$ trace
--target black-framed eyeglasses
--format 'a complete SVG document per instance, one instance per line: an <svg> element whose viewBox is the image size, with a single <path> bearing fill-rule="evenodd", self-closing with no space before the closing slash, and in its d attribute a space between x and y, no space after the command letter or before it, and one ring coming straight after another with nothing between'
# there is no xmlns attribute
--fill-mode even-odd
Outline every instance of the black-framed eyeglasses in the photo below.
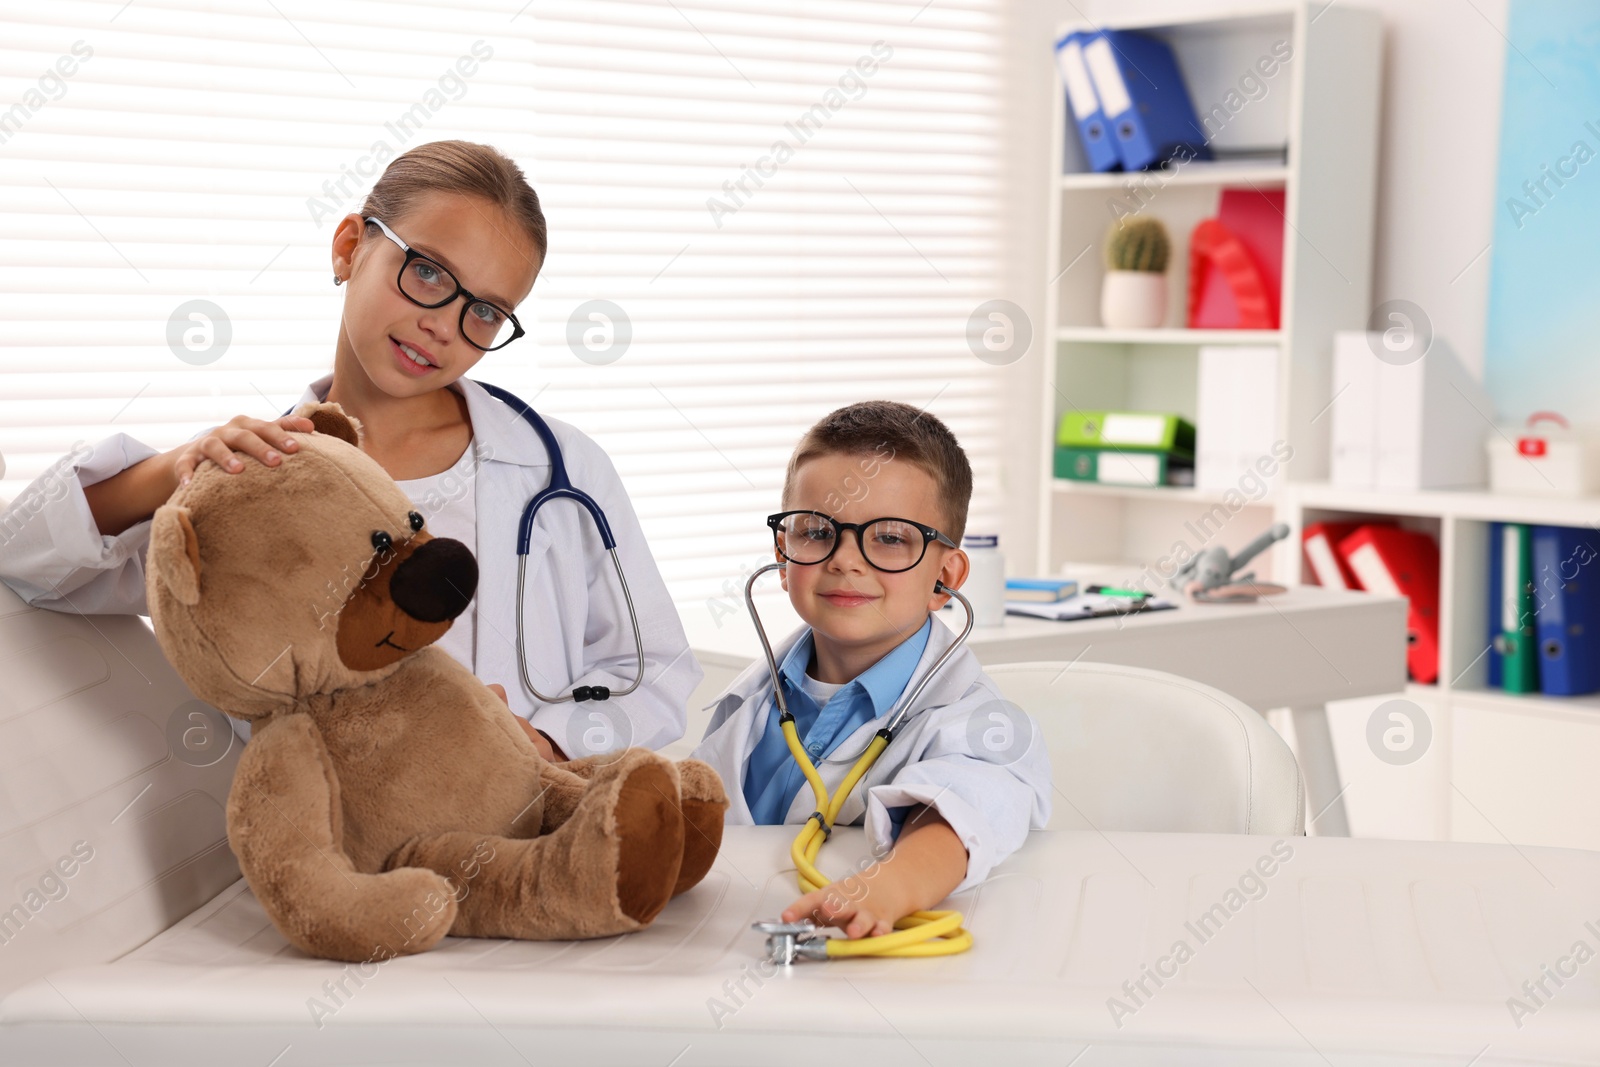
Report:
<svg viewBox="0 0 1600 1067"><path fill-rule="evenodd" d="M812 565L824 562L834 554L846 530L855 531L862 556L871 567L887 573L896 573L912 569L923 560L929 544L936 542L952 548L957 547L951 539L931 526L907 519L888 517L861 523L844 523L822 512L799 510L769 515L766 522L773 531L776 549L789 563Z"/></svg>
<svg viewBox="0 0 1600 1067"><path fill-rule="evenodd" d="M424 308L440 308L460 297L464 298L458 329L467 342L484 351L496 350L523 336L526 332L513 314L491 302L477 297L462 287L449 270L424 254L412 249L379 218L363 216L363 221L377 226L385 236L406 253L396 279L397 287L408 300Z"/></svg>

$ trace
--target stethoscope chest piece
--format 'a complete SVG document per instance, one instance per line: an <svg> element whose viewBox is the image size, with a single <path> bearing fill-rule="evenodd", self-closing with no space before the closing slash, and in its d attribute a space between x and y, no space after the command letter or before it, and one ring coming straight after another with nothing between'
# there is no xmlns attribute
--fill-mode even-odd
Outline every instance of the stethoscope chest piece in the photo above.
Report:
<svg viewBox="0 0 1600 1067"><path fill-rule="evenodd" d="M827 958L827 937L817 932L817 928L809 919L795 922L768 921L751 924L754 930L767 935L766 945L767 961L782 966L791 966L797 958L819 960Z"/></svg>

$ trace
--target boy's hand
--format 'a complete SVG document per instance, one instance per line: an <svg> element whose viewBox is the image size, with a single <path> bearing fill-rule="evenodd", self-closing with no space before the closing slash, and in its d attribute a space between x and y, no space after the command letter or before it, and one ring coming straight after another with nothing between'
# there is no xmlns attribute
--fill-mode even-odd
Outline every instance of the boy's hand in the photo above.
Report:
<svg viewBox="0 0 1600 1067"><path fill-rule="evenodd" d="M782 913L782 922L792 922L808 918L818 925L828 925L842 928L848 938L883 935L893 931L895 922L918 909L908 906L892 871L881 864L874 864L860 874L847 877L801 897Z"/></svg>
<svg viewBox="0 0 1600 1067"><path fill-rule="evenodd" d="M544 733L532 727L528 721L517 715L513 715L514 720L528 736L544 759L549 762L565 762L567 758ZM501 685L494 683L486 683L488 688L509 706L506 690Z"/></svg>
<svg viewBox="0 0 1600 1067"><path fill-rule="evenodd" d="M782 913L782 921L792 922L809 917L814 923L842 928L850 939L891 933L896 921L913 912L930 908L947 897L966 875L968 854L958 835L936 810L921 804L909 811L901 832L889 856L857 873L801 897Z"/></svg>

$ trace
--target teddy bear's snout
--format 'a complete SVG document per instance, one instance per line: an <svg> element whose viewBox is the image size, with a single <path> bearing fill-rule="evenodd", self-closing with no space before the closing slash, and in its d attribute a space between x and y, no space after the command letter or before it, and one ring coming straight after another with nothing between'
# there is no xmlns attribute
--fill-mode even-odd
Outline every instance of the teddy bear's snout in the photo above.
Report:
<svg viewBox="0 0 1600 1067"><path fill-rule="evenodd" d="M399 564L390 580L390 594L394 604L412 618L424 622L441 622L454 619L462 613L474 595L478 574L475 558L463 543L450 538L433 538L420 546Z"/></svg>

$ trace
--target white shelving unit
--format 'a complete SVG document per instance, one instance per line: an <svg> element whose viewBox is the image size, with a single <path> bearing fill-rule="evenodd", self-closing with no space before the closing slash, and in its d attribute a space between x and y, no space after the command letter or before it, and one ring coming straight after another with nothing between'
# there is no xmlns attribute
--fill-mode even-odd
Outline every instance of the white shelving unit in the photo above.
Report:
<svg viewBox="0 0 1600 1067"><path fill-rule="evenodd" d="M1161 36L1173 47L1198 111L1205 113L1279 40L1292 43L1292 57L1211 141L1216 148L1286 145L1285 161L1191 163L1164 177L1088 173L1060 91L1055 91L1046 301L1051 337L1038 382L1046 433L1040 502L1039 573L1063 573L1080 564L1117 564L1135 575L1185 545L1191 553L1214 542L1237 548L1278 520L1292 533L1256 570L1287 584L1306 581L1299 533L1311 522L1386 519L1433 534L1441 549L1440 680L1387 697L1330 704L1329 719L1351 829L1356 835L1600 848L1600 694L1572 698L1510 694L1486 686L1488 523L1506 521L1600 528L1600 501L1512 497L1483 492L1386 493L1338 488L1327 484L1333 333L1365 326L1370 299L1382 29L1377 13L1347 4L1290 4L1262 9L1217 8L1154 21L1113 21L1112 26ZM1198 348L1211 345L1275 345L1279 353L1278 432L1294 453L1263 492L1099 485L1053 478L1054 427L1071 408L1170 411L1196 418ZM1282 189L1286 196L1280 330L1185 330L1188 236L1196 223L1215 214L1222 188ZM1165 221L1172 241L1167 325L1154 330L1111 330L1100 326L1101 246L1114 199ZM1397 697L1421 707L1433 732L1427 753L1411 764L1380 761L1366 741L1367 720L1381 703ZM1092 26L1067 22L1056 35Z"/></svg>
<svg viewBox="0 0 1600 1067"><path fill-rule="evenodd" d="M1107 344L1146 345L1176 344L1191 345L1277 344L1282 342L1281 331L1251 330L1178 329L1111 329L1103 327L1060 327L1057 332L1057 341Z"/></svg>
<svg viewBox="0 0 1600 1067"><path fill-rule="evenodd" d="M1309 481L1327 477L1326 440L1314 420L1328 404L1332 331L1361 327L1368 313L1376 167L1381 25L1375 13L1341 5L1286 5L1246 12L1221 8L1159 21L1114 23L1161 37L1173 47L1198 112L1232 98L1244 104L1210 138L1219 154L1244 148L1283 147L1283 158L1190 163L1162 173L1088 173L1060 91L1054 93L1046 306L1055 341L1042 362L1041 402L1047 434L1040 505L1039 571L1053 574L1069 563L1115 563L1168 556L1176 542L1200 549L1189 529L1223 507L1226 544L1244 543L1272 523L1273 497L1256 494L1237 513L1226 507L1222 493L1158 487L1140 491L1053 479L1053 429L1067 410L1134 409L1196 414L1198 348L1203 345L1271 344L1280 352L1278 435L1294 449L1279 479ZM1230 187L1285 192L1285 240L1280 330L1186 330L1188 237L1197 222L1216 214L1220 191ZM1166 329L1112 330L1100 326L1101 246L1115 200L1127 211L1160 217L1172 238ZM1291 55L1267 78L1260 76L1258 62L1288 47ZM1247 77L1259 79L1260 91L1245 93L1239 83ZM1067 23L1059 34L1093 26Z"/></svg>
<svg viewBox="0 0 1600 1067"><path fill-rule="evenodd" d="M1163 179L1164 184L1179 185L1238 184L1253 183L1265 186L1283 186L1290 176L1287 166L1279 164L1232 163L1224 161L1197 161L1186 166ZM1063 191L1096 190L1121 190L1131 176L1123 172L1061 174L1060 181Z"/></svg>
<svg viewBox="0 0 1600 1067"><path fill-rule="evenodd" d="M1279 567L1291 581L1311 579L1298 548L1301 529L1312 522L1388 520L1433 534L1440 546L1440 673L1435 685L1409 685L1403 695L1426 713L1432 730L1431 751L1415 763L1395 767L1376 758L1366 744L1365 720L1382 700L1354 701L1330 708L1330 724L1342 779L1352 784L1344 799L1354 833L1600 849L1600 698L1600 693L1570 697L1510 693L1487 687L1488 628L1493 596L1488 587L1489 523L1497 521L1600 528L1600 500L1523 497L1481 492L1385 492L1347 489L1325 484L1289 485L1275 504L1275 516L1291 526L1291 537L1279 547Z"/></svg>

